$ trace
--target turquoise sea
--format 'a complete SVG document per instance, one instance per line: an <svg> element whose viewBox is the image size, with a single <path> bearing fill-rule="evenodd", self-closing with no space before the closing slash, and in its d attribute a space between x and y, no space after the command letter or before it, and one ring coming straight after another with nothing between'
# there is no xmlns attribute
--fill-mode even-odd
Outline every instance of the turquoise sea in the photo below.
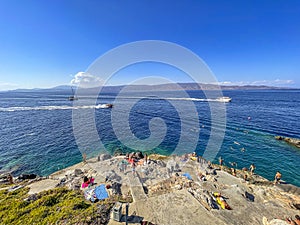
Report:
<svg viewBox="0 0 300 225"><path fill-rule="evenodd" d="M249 167L251 163L255 163L258 174L272 180L277 170L281 171L284 180L300 187L300 150L284 142L275 140L274 136L279 135L300 138L300 90L235 90L233 91L224 91L223 94L232 98L232 102L225 104L226 109L226 125L225 136L220 150L215 160L220 156L224 157L226 166L235 161L238 168ZM40 92L42 91L16 92L0 92L0 171L12 171L15 176L24 173L36 173L43 176L81 161L82 157L73 133L72 120L73 103L67 100L68 93ZM130 128L135 136L142 140L150 136L149 121L155 117L161 118L165 123L167 131L161 143L150 151L165 154L172 154L180 140L182 123L178 111L167 99L162 99L149 97L140 100L131 108L129 119ZM198 143L196 149L191 149L187 146L186 153L195 151L201 156L207 147L207 142L211 134L211 112L207 101L195 101L195 99L206 99L202 91L188 91L190 98L177 99L177 103L189 101L197 107L199 122L193 119L195 115L190 114L187 108L184 118L192 118L185 124L189 129L190 134L200 131ZM111 121L111 109L99 107L95 109L95 123L99 136L99 140L103 143L106 150L112 153L116 151L128 152L132 150L124 145L116 137ZM97 104L114 103L115 93L106 93L99 96ZM105 150L92 144L88 150L88 156L94 156ZM87 107L82 107L75 110L81 110L83 115ZM170 96L176 96L176 92L169 92ZM127 104L128 99L124 98L123 104ZM212 104L223 104L225 103L216 102ZM185 133L187 142L189 137Z"/></svg>

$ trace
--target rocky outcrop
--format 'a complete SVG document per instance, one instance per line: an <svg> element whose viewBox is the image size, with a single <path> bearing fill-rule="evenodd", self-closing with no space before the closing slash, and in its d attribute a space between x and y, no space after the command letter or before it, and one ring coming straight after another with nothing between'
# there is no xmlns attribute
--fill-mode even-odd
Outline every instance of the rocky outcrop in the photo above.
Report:
<svg viewBox="0 0 300 225"><path fill-rule="evenodd" d="M278 140L282 140L290 144L299 148L300 148L300 139L294 138L285 137L281 136L275 136L275 139Z"/></svg>
<svg viewBox="0 0 300 225"><path fill-rule="evenodd" d="M180 168L178 164L175 160L171 160L167 161L166 167L167 167L169 173L178 172L180 171Z"/></svg>
<svg viewBox="0 0 300 225"><path fill-rule="evenodd" d="M104 161L112 158L112 156L108 154L101 154L99 157L99 161Z"/></svg>
<svg viewBox="0 0 300 225"><path fill-rule="evenodd" d="M227 167L220 167L214 164L210 165L201 161L188 160L182 163L180 156L162 159L158 157L153 160L150 155L147 163L137 163L135 176L133 175L131 165L127 164L127 169L120 171L118 165L125 159L121 156L99 161L95 159L90 159L85 163L80 163L51 175L51 179L46 179L25 186L30 188L28 203L36 200L35 194L58 186L66 187L73 190L80 189L83 176L94 177L97 184L107 184L109 195L113 197L109 200L115 201L119 197L133 199L129 208L131 214L138 211L138 216L143 217L148 221L152 221L156 224L167 224L178 225L187 224L191 225L232 224L258 225L265 224L284 224L285 216L293 216L299 212L300 200L300 188L287 184L274 184L256 174L250 176L248 171L237 170L237 176L231 175ZM232 210L223 210L214 193L219 193L226 201ZM249 175L247 182L243 178L244 173ZM192 179L187 178L184 174L189 174ZM109 224L113 225L115 221L111 219ZM104 218L107 224L108 218L105 214ZM109 205L102 204L98 207L104 207Z"/></svg>

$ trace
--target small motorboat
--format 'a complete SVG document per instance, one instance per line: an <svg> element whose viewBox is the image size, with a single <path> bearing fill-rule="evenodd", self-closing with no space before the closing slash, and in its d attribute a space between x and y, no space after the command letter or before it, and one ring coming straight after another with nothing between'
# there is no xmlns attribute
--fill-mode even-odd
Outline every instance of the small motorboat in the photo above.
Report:
<svg viewBox="0 0 300 225"><path fill-rule="evenodd" d="M229 97L228 97L222 96L224 97L220 97L216 99L216 101L223 102L227 103L225 102L231 102L232 99Z"/></svg>
<svg viewBox="0 0 300 225"><path fill-rule="evenodd" d="M70 101L78 100L78 97L73 96L69 96L68 99Z"/></svg>
<svg viewBox="0 0 300 225"><path fill-rule="evenodd" d="M113 104L107 103L109 104L105 104L107 108L113 108Z"/></svg>

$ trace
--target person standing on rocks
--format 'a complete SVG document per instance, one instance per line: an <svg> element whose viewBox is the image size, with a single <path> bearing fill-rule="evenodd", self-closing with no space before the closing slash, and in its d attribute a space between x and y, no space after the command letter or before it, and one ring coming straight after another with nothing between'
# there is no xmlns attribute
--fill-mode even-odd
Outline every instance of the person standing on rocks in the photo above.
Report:
<svg viewBox="0 0 300 225"><path fill-rule="evenodd" d="M219 159L219 163L221 167L222 170L224 160L223 159L221 156Z"/></svg>
<svg viewBox="0 0 300 225"><path fill-rule="evenodd" d="M83 162L85 165L87 157L86 153L83 153Z"/></svg>
<svg viewBox="0 0 300 225"><path fill-rule="evenodd" d="M231 168L231 172L233 176L236 176L236 169L235 168Z"/></svg>
<svg viewBox="0 0 300 225"><path fill-rule="evenodd" d="M136 166L135 162L132 162L132 173L134 177L136 174Z"/></svg>
<svg viewBox="0 0 300 225"><path fill-rule="evenodd" d="M248 181L248 177L246 173L244 175L244 180L245 182Z"/></svg>
<svg viewBox="0 0 300 225"><path fill-rule="evenodd" d="M256 169L255 165L252 163L249 168L251 176L254 174L254 170Z"/></svg>
<svg viewBox="0 0 300 225"><path fill-rule="evenodd" d="M127 166L128 162L127 161L123 159L119 164L119 168L120 172L126 173Z"/></svg>
<svg viewBox="0 0 300 225"><path fill-rule="evenodd" d="M278 183L279 185L280 183L280 182L282 175L278 170L275 175L274 185Z"/></svg>
<svg viewBox="0 0 300 225"><path fill-rule="evenodd" d="M148 157L146 153L144 155L144 165L147 165L148 163Z"/></svg>

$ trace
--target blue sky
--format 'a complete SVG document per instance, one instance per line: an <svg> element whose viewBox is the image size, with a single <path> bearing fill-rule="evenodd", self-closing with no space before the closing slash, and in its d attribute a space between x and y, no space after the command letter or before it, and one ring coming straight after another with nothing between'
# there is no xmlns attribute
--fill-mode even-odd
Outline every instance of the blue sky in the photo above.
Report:
<svg viewBox="0 0 300 225"><path fill-rule="evenodd" d="M230 84L262 84L279 86L300 87L300 1L170 1L100 1L52 0L34 1L0 0L0 90L20 88L49 87L69 83L78 72L85 71L92 62L107 51L125 43L142 40L161 40L173 42L183 46L198 54L212 70L219 82ZM182 82L191 80L179 74L174 70L165 70L159 66L150 67L147 65L136 69L132 68L118 78L112 79L111 84L125 83L140 76L163 73L166 78Z"/></svg>

